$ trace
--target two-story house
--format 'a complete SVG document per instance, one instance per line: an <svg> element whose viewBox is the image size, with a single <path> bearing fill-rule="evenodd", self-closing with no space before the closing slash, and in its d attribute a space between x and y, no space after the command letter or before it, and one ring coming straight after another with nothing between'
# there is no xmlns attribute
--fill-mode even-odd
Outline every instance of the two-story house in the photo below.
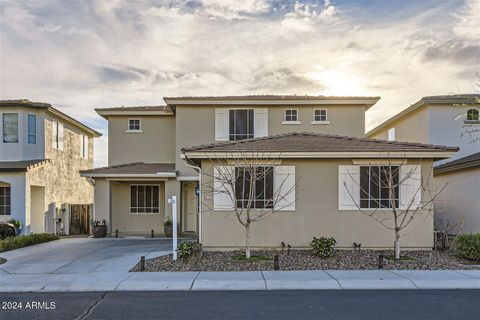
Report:
<svg viewBox="0 0 480 320"><path fill-rule="evenodd" d="M93 140L101 134L46 103L32 102L28 100L0 100L0 131L2 135L0 142L0 221L14 219L22 223L22 233L39 233L43 232L56 233L79 233L81 227L88 232L88 215L80 216L80 212L70 215L70 205L90 206L93 201L93 186L84 178L80 177L79 170L91 169L93 165Z"/></svg>
<svg viewBox="0 0 480 320"><path fill-rule="evenodd" d="M449 159L437 161L434 168L434 177L437 188L444 189L435 203L435 224L437 229L455 233L460 231L465 232L480 232L480 117L480 94L461 94L459 95L431 96L424 97L399 113L367 132L368 137L378 139L406 141L455 146L459 147L459 152Z"/></svg>
<svg viewBox="0 0 480 320"><path fill-rule="evenodd" d="M173 194L178 198L179 231L196 233L205 248L236 248L246 241L230 210L235 204L224 197L210 196L204 192L206 184L214 185L216 181L209 181L199 173L209 171L213 177L223 165L214 161L236 156L239 151L253 151L264 155L275 155L281 164L267 181L260 182L264 187L263 197L271 193L280 177L286 177L287 190L293 188L281 213L257 225L251 243L256 247L278 247L283 242L299 247L307 246L314 235L334 236L342 247L351 247L355 241L367 247L382 248L391 247L393 241L391 233L361 213L362 209L375 210L375 203L389 202L384 193L374 192L376 200L369 203L360 200L360 183L374 183L375 175L369 174L385 164L386 156L398 158L397 162L405 165L400 171L413 170L413 179L402 179L407 183L401 187L398 204L413 196L415 203L422 201L423 194L411 194L418 181L430 181L432 161L452 156L458 149L428 145L371 140L365 138L365 111L378 101L378 97L284 96L264 95L260 96L196 97L166 97L164 106L103 108L96 111L108 121L109 133L109 167L83 171L82 176L89 177L95 185L94 214L96 219L107 219L110 233L118 230L119 234L150 234L151 230L161 234L165 219L171 217L171 209L167 201ZM423 224L411 230L412 235L404 245L413 248L427 248L432 246L433 219L426 218ZM270 160L266 158L261 166L266 166ZM346 190L347 185L353 190Z"/></svg>

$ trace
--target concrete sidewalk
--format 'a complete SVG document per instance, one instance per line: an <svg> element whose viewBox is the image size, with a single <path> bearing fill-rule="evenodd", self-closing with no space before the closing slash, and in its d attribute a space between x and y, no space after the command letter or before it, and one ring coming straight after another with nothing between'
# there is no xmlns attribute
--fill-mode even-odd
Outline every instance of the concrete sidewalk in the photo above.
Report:
<svg viewBox="0 0 480 320"><path fill-rule="evenodd" d="M254 272L162 272L152 273L146 272L140 273L110 272L83 274L16 274L0 273L0 292L47 292L110 291L165 291L172 290L179 291L202 290L242 290L325 289L480 289L480 270L468 271L458 270L425 271L373 270L318 270L314 271L276 271Z"/></svg>

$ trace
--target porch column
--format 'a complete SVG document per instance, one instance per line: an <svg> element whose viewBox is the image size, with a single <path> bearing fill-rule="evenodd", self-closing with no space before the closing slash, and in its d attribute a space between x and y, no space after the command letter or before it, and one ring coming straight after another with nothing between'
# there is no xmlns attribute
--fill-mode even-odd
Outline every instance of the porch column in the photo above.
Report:
<svg viewBox="0 0 480 320"><path fill-rule="evenodd" d="M107 234L110 234L112 232L111 219L111 182L105 179L100 179L96 178L95 181L94 194L93 217L94 220L103 221L101 220L105 219L107 223Z"/></svg>
<svg viewBox="0 0 480 320"><path fill-rule="evenodd" d="M178 223L180 222L180 213L181 211L179 205L181 200L180 193L181 188L180 187L180 182L175 179L169 179L165 181L165 219L170 218L171 222L172 220L172 208L168 203L168 199L173 195L177 196L177 227L179 227Z"/></svg>

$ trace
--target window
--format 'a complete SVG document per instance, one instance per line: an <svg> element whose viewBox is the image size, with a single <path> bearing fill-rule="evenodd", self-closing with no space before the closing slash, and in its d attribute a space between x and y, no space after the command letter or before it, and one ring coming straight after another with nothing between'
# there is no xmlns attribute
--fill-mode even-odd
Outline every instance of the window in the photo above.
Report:
<svg viewBox="0 0 480 320"><path fill-rule="evenodd" d="M360 207L364 209L391 208L394 203L395 208L399 208L399 176L400 166L360 166Z"/></svg>
<svg viewBox="0 0 480 320"><path fill-rule="evenodd" d="M0 187L0 215L11 215L11 191L10 187Z"/></svg>
<svg viewBox="0 0 480 320"><path fill-rule="evenodd" d="M388 141L395 141L396 137L395 139L395 128L393 127L394 128L390 128L388 131Z"/></svg>
<svg viewBox="0 0 480 320"><path fill-rule="evenodd" d="M273 208L273 167L259 167L253 168L237 167L235 170L236 179L235 180L235 197L237 201L237 208L247 208L247 207L260 209L267 208ZM255 182L251 180L255 178ZM250 207L249 205L249 201L251 201ZM252 200L251 195L254 197Z"/></svg>
<svg viewBox="0 0 480 320"><path fill-rule="evenodd" d="M467 111L467 121L479 121L479 110L472 108Z"/></svg>
<svg viewBox="0 0 480 320"><path fill-rule="evenodd" d="M254 110L252 109L242 110L238 109L229 110L229 141L235 141L240 140L249 139L254 137Z"/></svg>
<svg viewBox="0 0 480 320"><path fill-rule="evenodd" d="M130 200L130 213L137 213L141 214L152 213L159 213L159 185L131 185L130 188L131 195Z"/></svg>
<svg viewBox="0 0 480 320"><path fill-rule="evenodd" d="M81 148L80 149L80 153L82 158L88 159L88 155L89 143L88 136L84 135L81 135L80 138L81 139L80 144Z"/></svg>
<svg viewBox="0 0 480 320"><path fill-rule="evenodd" d="M27 135L28 139L28 144L36 144L36 115L30 114L28 116L28 131Z"/></svg>
<svg viewBox="0 0 480 320"><path fill-rule="evenodd" d="M18 114L16 113L4 113L3 116L3 142L6 143L18 143Z"/></svg>
<svg viewBox="0 0 480 320"><path fill-rule="evenodd" d="M298 123L298 110L294 109L286 109L284 115L284 123Z"/></svg>
<svg viewBox="0 0 480 320"><path fill-rule="evenodd" d="M52 121L52 144L53 148L61 150L63 150L64 144L64 125L56 121Z"/></svg>
<svg viewBox="0 0 480 320"><path fill-rule="evenodd" d="M314 112L314 117L313 121L316 122L327 122L327 110L325 109L315 109Z"/></svg>
<svg viewBox="0 0 480 320"><path fill-rule="evenodd" d="M128 131L141 131L141 120L139 119L129 119L128 122Z"/></svg>

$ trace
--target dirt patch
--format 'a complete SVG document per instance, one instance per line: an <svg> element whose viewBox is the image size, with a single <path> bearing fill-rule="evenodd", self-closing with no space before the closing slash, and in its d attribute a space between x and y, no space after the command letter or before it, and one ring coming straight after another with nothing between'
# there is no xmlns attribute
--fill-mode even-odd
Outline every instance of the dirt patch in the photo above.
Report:
<svg viewBox="0 0 480 320"><path fill-rule="evenodd" d="M263 251L255 251L252 255L272 257L272 260L239 261L232 258L243 253L239 251L229 252L204 252L200 257L192 257L185 261L179 260L173 263L171 255L145 260L145 271L150 272L175 271L253 271L274 270L273 254L279 254L279 270L320 270L324 269L331 270L371 270L378 269L379 263L379 255L389 256L394 255L392 251L363 250L359 251L337 250L332 258L321 259L313 255L310 250L292 250L289 255L285 252ZM405 255L415 259L410 261L403 261L399 262L384 260L384 269L411 270L417 270L480 269L480 262L474 264L470 261L456 257L449 251L404 251ZM138 263L131 271L136 272L141 271Z"/></svg>

